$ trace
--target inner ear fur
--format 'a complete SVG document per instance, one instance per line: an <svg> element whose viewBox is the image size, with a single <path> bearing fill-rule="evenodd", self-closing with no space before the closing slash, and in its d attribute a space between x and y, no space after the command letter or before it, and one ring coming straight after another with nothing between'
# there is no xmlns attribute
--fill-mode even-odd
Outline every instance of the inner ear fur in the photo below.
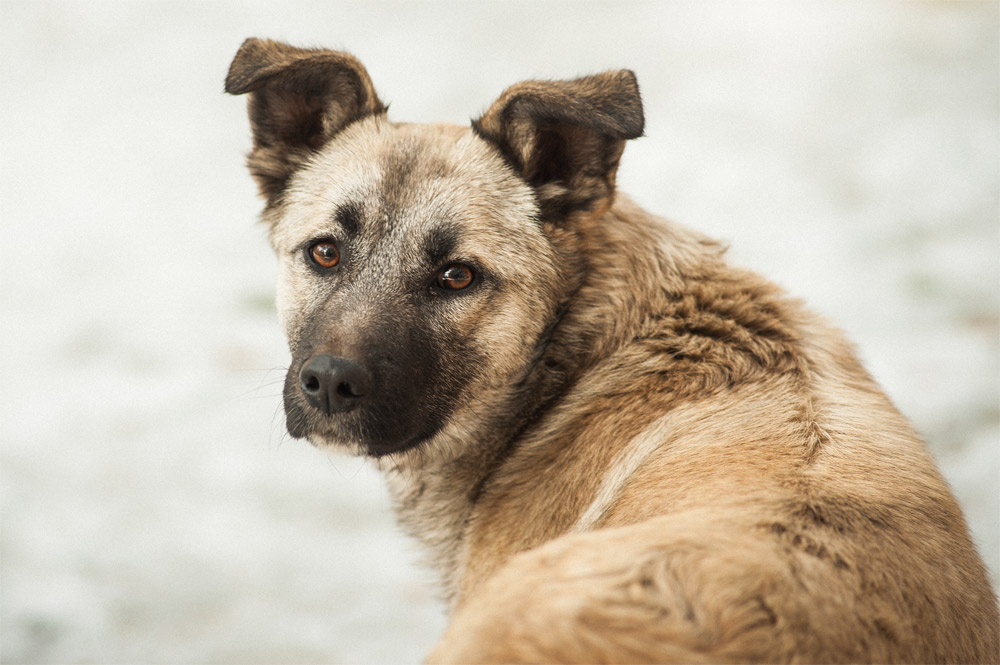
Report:
<svg viewBox="0 0 1000 665"><path fill-rule="evenodd" d="M350 54L330 50L297 48L277 41L249 38L242 45L232 61L225 83L225 91L233 95L249 94L248 109L253 135L253 148L246 162L263 196L270 201L283 190L290 175L313 153L349 124L368 115L385 113L386 108L378 97L367 72L361 63Z"/></svg>
<svg viewBox="0 0 1000 665"><path fill-rule="evenodd" d="M519 83L505 90L481 118L473 121L473 129L483 138L497 146L509 162L535 190L544 219L552 220L563 218L578 210L600 210L609 205L613 196L615 176L625 141L643 135L644 118L638 86L634 73L628 70L618 70L566 81L530 81Z"/></svg>

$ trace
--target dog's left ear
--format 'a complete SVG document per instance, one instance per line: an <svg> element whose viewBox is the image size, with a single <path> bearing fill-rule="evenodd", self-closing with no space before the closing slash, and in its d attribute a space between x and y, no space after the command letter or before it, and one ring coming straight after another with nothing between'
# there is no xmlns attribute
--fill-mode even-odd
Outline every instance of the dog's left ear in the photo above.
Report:
<svg viewBox="0 0 1000 665"><path fill-rule="evenodd" d="M249 38L242 45L233 59L225 83L226 92L236 95L249 93L248 109L254 138L253 149L248 158L248 165L264 197L272 201L284 188L290 174L337 133L354 121L369 115L384 113L386 108L376 94L368 73L359 61L348 53L319 49L305 49L270 40Z"/></svg>
<svg viewBox="0 0 1000 665"><path fill-rule="evenodd" d="M630 70L618 70L567 81L527 81L509 87L481 118L473 121L473 129L483 138L496 145L521 176L534 187L544 219L556 221L580 210L597 211L609 205L614 191L615 176L625 141L642 135L644 123L642 106L635 75Z"/></svg>

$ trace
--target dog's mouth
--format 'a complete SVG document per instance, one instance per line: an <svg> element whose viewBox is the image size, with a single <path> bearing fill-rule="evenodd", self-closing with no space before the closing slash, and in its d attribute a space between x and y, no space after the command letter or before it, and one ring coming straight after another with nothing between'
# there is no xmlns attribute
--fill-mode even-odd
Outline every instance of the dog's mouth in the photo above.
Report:
<svg viewBox="0 0 1000 665"><path fill-rule="evenodd" d="M404 453L418 448L435 436L436 432L418 434L414 437L401 443L369 440L364 441L346 440L337 433L327 432L312 432L303 437L311 444L320 449L334 448L343 451L345 450L358 455L376 459Z"/></svg>

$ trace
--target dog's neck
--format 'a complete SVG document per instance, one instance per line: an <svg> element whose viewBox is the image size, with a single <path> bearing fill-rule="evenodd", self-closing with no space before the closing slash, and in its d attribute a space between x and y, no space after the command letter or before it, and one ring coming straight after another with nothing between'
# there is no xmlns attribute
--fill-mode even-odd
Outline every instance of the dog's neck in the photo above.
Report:
<svg viewBox="0 0 1000 665"><path fill-rule="evenodd" d="M479 411L475 418L455 420L466 423L473 422L481 424L476 431L444 431L426 446L409 452L402 456L378 460L377 465L385 474L389 488L395 500L398 520L405 530L425 546L427 563L439 572L446 599L453 601L462 576L461 553L466 527L484 489L506 458L513 454L523 433L535 425L540 415L550 408L569 387L580 368L562 366L558 368L550 352L552 338L557 333L559 317L539 341L539 348L531 366L521 378L478 397L475 408Z"/></svg>
<svg viewBox="0 0 1000 665"><path fill-rule="evenodd" d="M403 459L379 459L376 464L384 473L394 499L398 521L407 533L421 542L425 549L425 563L438 572L444 597L449 601L454 600L462 575L460 556L466 528L480 495L494 473L502 464L504 458L516 444L517 435L504 427L504 418L491 418L487 421L496 426L466 435L445 432L434 439L428 447L407 453ZM439 449L464 449L463 453L448 457L426 453L433 446ZM512 417L506 422L517 421Z"/></svg>

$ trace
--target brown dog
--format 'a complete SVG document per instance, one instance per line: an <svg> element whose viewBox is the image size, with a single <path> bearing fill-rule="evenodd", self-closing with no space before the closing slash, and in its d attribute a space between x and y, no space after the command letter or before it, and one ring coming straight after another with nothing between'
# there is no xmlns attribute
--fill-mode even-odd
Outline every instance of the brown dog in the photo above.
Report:
<svg viewBox="0 0 1000 665"><path fill-rule="evenodd" d="M453 622L429 659L434 662L995 662L999 658L997 605L958 506L911 427L862 368L842 336L759 276L726 265L718 243L643 211L615 190L615 172L626 141L642 134L643 115L635 77L623 70L568 81L524 82L509 88L472 127L391 123L362 65L350 55L250 38L233 60L225 89L248 96L255 145L247 161L267 203L263 216L280 263L279 307L292 355L284 393L290 435L370 456L387 475L404 525L429 547L452 603Z"/></svg>

